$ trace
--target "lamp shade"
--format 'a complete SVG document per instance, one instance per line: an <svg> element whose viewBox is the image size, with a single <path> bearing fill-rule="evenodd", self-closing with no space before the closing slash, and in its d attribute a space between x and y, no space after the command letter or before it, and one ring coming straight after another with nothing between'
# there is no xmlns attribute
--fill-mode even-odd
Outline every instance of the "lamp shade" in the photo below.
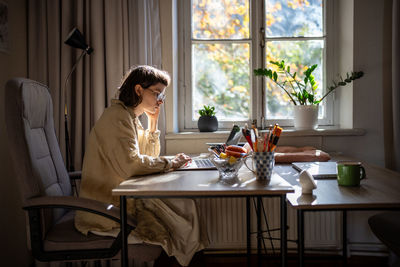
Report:
<svg viewBox="0 0 400 267"><path fill-rule="evenodd" d="M86 50L87 54L91 54L93 52L93 48L87 45L84 37L80 31L79 31L76 27L72 29L64 43L72 47L80 49Z"/></svg>

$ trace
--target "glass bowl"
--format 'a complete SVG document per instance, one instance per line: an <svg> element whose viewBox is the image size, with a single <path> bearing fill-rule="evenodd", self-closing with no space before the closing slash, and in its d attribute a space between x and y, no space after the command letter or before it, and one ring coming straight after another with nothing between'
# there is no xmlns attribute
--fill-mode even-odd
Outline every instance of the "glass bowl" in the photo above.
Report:
<svg viewBox="0 0 400 267"><path fill-rule="evenodd" d="M237 158L231 159L233 158L229 157L225 159L214 157L215 158L211 158L211 160L216 167L219 173L219 177L220 181L226 182L237 179L239 170L243 165L245 158Z"/></svg>

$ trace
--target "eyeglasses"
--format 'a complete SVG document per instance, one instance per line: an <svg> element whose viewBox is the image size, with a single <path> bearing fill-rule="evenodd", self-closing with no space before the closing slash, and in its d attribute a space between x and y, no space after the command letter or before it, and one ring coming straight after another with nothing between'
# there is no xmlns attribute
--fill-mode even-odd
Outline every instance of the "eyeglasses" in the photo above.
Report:
<svg viewBox="0 0 400 267"><path fill-rule="evenodd" d="M159 92L155 90L148 88L147 89L149 90L156 96L157 100L157 102L162 101L163 103L166 97L165 93L163 92Z"/></svg>

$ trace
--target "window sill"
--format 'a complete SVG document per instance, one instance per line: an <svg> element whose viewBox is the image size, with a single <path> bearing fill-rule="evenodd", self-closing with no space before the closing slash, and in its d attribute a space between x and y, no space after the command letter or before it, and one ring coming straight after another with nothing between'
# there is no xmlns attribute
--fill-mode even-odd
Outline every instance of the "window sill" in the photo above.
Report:
<svg viewBox="0 0 400 267"><path fill-rule="evenodd" d="M350 128L345 129L339 128L327 127L323 127L313 130L296 130L292 127L285 127L281 136L291 137L318 136L362 136L367 132L363 129L355 128L350 129ZM167 133L165 137L166 140L182 140L205 139L216 139L225 138L229 135L230 131L203 132L199 132L187 132L171 133Z"/></svg>

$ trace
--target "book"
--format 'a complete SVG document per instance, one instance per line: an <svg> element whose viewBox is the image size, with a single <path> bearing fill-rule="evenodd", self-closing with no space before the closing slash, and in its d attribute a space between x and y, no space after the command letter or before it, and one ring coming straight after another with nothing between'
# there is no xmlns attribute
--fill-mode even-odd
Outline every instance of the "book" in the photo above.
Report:
<svg viewBox="0 0 400 267"><path fill-rule="evenodd" d="M293 162L292 165L293 168L300 172L304 170L307 170L314 178L315 179L336 179L337 177L337 171L336 162L329 161L327 162Z"/></svg>

